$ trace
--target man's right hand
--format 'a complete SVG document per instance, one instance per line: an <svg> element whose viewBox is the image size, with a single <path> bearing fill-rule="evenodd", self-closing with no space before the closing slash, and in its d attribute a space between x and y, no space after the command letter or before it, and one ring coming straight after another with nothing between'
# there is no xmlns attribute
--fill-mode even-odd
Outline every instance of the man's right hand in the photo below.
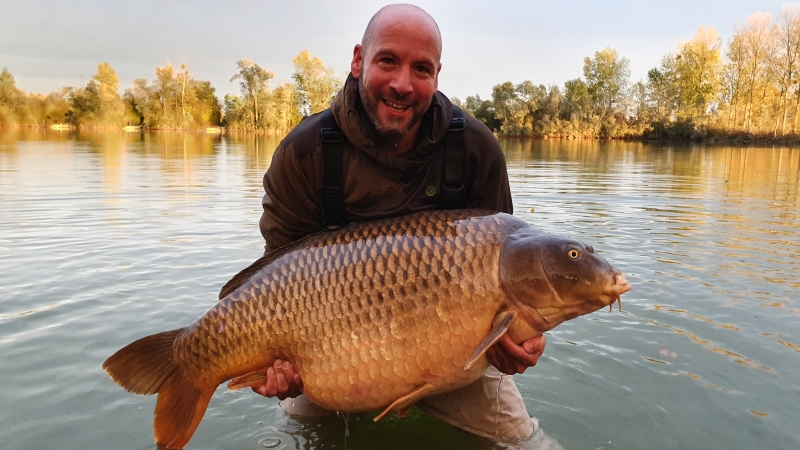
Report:
<svg viewBox="0 0 800 450"><path fill-rule="evenodd" d="M281 400L296 397L303 393L303 383L299 374L294 369L293 365L288 361L277 359L271 367L267 369L267 379L264 385L252 388L254 392L266 397L277 397Z"/></svg>

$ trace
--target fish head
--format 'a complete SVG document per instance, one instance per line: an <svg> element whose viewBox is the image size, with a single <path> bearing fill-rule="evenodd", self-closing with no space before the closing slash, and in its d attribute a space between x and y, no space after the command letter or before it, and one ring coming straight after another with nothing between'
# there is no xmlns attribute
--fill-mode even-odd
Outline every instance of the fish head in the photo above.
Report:
<svg viewBox="0 0 800 450"><path fill-rule="evenodd" d="M511 306L519 311L524 321L537 333L542 333L565 321L594 311L619 301L621 295L631 289L623 274L595 252L594 248L575 240L527 228L510 235L505 242L501 251L499 276L501 287Z"/></svg>

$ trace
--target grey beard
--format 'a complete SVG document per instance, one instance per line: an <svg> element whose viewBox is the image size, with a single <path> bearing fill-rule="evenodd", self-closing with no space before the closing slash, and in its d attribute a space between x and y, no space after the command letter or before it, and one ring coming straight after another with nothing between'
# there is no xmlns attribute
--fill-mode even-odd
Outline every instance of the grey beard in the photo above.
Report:
<svg viewBox="0 0 800 450"><path fill-rule="evenodd" d="M365 90L363 86L363 68L358 81L359 92L359 96L361 100L362 107L366 114L377 141L378 145L389 146L396 149L398 141L408 134L409 130L421 120L422 116L414 116L408 126L404 130L388 129L382 129L378 116L368 106Z"/></svg>

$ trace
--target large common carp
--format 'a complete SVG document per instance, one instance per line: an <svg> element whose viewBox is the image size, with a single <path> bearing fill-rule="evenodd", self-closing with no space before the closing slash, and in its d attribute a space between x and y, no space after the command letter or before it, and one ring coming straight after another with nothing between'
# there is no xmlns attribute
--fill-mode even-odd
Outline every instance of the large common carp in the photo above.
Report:
<svg viewBox="0 0 800 450"><path fill-rule="evenodd" d="M180 449L190 440L218 384L235 377L229 386L241 387L263 383L265 370L278 358L290 361L302 377L305 395L316 404L336 411L357 412L383 409L383 413L405 413L417 400L464 386L478 379L489 365L483 353L505 334L518 343L538 335L563 322L612 304L630 288L623 275L595 253L591 246L536 230L512 215L476 210L422 212L396 218L349 225L339 230L312 235L265 255L229 281L220 294L222 300L188 327L144 337L116 352L102 365L113 380L127 390L139 394L158 394L153 428L157 443Z"/></svg>

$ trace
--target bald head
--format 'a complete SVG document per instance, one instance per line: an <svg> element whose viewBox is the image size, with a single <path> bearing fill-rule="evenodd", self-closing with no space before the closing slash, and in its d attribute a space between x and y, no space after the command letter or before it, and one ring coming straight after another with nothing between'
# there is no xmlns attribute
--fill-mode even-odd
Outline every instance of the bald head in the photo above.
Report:
<svg viewBox="0 0 800 450"><path fill-rule="evenodd" d="M375 41L377 36L385 29L401 23L412 24L419 28L420 31L429 35L438 51L437 62L441 55L442 47L442 41L440 31L436 22L429 14L422 9L414 5L408 4L393 4L381 8L371 19L362 38L361 45L365 54L369 52L371 46Z"/></svg>

